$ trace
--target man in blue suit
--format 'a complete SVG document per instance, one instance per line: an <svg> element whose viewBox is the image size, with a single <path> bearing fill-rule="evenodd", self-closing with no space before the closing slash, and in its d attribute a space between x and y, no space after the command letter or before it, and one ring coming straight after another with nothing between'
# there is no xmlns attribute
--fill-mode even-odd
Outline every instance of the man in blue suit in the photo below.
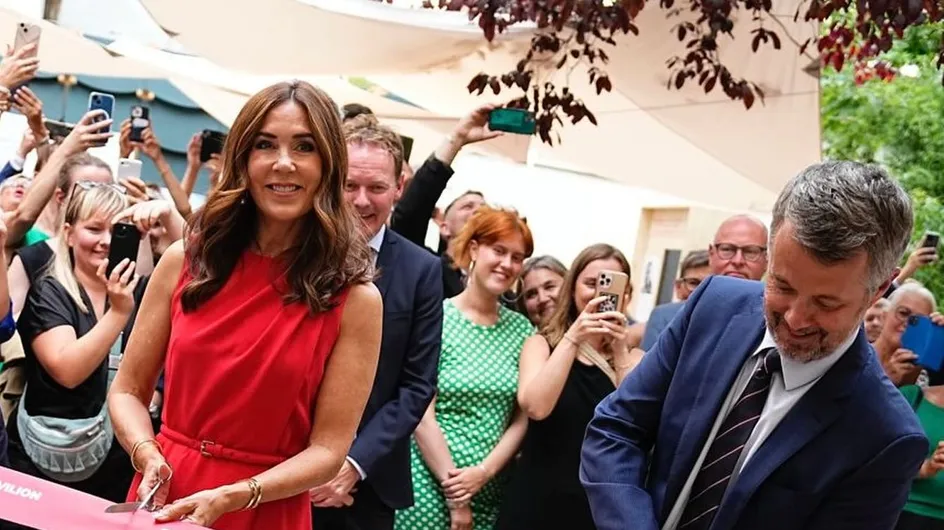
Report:
<svg viewBox="0 0 944 530"><path fill-rule="evenodd" d="M402 188L402 145L398 135L371 116L359 116L345 124L349 163L345 189L346 197L360 217L371 247L375 252L379 277L376 282L384 301L383 338L376 379L348 459L335 479L311 492L315 530L388 530L393 528L394 510L411 506L413 502L409 447L410 437L432 399L436 383L442 331L442 268L437 257L387 228L385 223Z"/></svg>
<svg viewBox="0 0 944 530"><path fill-rule="evenodd" d="M704 282L637 367L597 409L583 444L581 474L598 530L836 530L885 530L893 528L919 466L928 455L929 444L908 403L886 378L860 327L865 310L887 289L912 230L913 216L908 194L880 168L849 162L828 162L809 167L787 184L774 206L768 272L765 284L714 275Z"/></svg>

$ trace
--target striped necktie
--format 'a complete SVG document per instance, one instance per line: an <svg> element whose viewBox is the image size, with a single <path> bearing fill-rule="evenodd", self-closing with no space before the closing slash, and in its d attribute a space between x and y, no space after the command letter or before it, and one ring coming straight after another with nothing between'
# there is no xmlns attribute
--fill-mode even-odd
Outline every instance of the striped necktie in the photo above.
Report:
<svg viewBox="0 0 944 530"><path fill-rule="evenodd" d="M725 492L742 453L762 413L770 387L772 375L781 370L780 355L776 349L771 348L763 352L763 360L757 367L743 392L740 395L719 429L714 439L692 486L691 492L677 530L705 530L709 529L722 502Z"/></svg>

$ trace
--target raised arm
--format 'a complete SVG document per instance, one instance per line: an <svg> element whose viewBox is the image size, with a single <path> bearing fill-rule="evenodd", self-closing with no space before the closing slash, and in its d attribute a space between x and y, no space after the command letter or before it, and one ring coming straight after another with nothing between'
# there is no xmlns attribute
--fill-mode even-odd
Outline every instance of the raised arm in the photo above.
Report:
<svg viewBox="0 0 944 530"><path fill-rule="evenodd" d="M595 414L588 427L581 454L580 480L584 486L598 530L658 530L659 524L649 493L644 488L648 467L648 456L657 435L662 406L674 373L691 314L704 290L710 283L710 278L692 295L682 311L681 318L676 318L638 365L623 381L617 390L598 405Z"/></svg>
<svg viewBox="0 0 944 530"><path fill-rule="evenodd" d="M351 446L372 386L378 363L382 328L382 300L374 284L363 284L351 288L343 312L340 332L327 364L315 405L314 423L308 448L282 463L252 478L261 489L263 503L293 497L329 480L338 473ZM252 498L252 489L248 480L210 490L199 492L165 507L157 516L158 522L176 521L185 516L194 523L209 526L223 514L244 509Z"/></svg>

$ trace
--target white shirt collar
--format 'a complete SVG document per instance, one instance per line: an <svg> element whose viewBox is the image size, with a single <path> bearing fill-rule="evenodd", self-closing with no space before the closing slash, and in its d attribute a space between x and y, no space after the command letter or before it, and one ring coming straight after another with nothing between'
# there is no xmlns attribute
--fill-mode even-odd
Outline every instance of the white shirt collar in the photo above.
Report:
<svg viewBox="0 0 944 530"><path fill-rule="evenodd" d="M380 249L384 238L386 227L385 225L382 225L377 233L368 241L368 245L378 254L380 253Z"/></svg>
<svg viewBox="0 0 944 530"><path fill-rule="evenodd" d="M853 333L840 344L838 348L822 358L807 362L802 362L791 359L781 354L781 360L784 385L787 392L815 382L827 372L842 356L851 346L857 337L860 328L856 328ZM777 347L773 337L769 329L765 329L765 335L760 345L754 353L752 357L767 349Z"/></svg>

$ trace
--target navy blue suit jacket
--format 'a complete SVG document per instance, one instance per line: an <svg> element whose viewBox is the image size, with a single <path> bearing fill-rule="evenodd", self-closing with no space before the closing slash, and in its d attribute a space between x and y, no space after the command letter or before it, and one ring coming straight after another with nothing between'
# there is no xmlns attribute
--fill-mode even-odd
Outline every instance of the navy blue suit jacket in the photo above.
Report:
<svg viewBox="0 0 944 530"><path fill-rule="evenodd" d="M638 366L611 395L599 403L583 444L580 478L586 490L598 530L658 530L666 520L703 447L720 408L746 358L755 351L765 332L762 283L714 276L703 282ZM754 454L725 496L711 530L880 530L893 529L922 460L928 455L929 444L908 402L887 379L861 329L853 345L799 401Z"/></svg>
<svg viewBox="0 0 944 530"><path fill-rule="evenodd" d="M668 327L674 317L684 306L684 302L675 302L657 306L653 309L645 326L645 332L641 344L641 348L646 351L653 347L664 329Z"/></svg>
<svg viewBox="0 0 944 530"><path fill-rule="evenodd" d="M431 401L436 387L442 332L442 270L439 258L427 250L412 243L388 228L385 233L377 261L380 276L375 282L383 298L383 322L382 343L377 373L360 427L349 454L367 474L366 482L383 502L393 509L409 508L413 502L409 440Z"/></svg>

